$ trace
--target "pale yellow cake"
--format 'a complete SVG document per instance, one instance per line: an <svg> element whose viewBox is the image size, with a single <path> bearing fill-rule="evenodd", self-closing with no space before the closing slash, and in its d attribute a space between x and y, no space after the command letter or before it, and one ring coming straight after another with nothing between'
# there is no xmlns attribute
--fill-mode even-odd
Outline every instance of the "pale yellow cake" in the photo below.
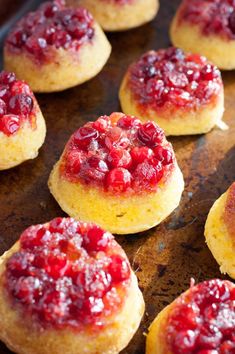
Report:
<svg viewBox="0 0 235 354"><path fill-rule="evenodd" d="M14 134L10 136L5 135L4 133L0 132L0 170L5 170L20 164L25 161L37 157L39 148L41 147L44 142L46 133L46 127L44 119L40 110L38 110L36 114L35 123L35 127L32 127L29 121L25 121L18 131Z"/></svg>
<svg viewBox="0 0 235 354"><path fill-rule="evenodd" d="M12 351L19 354L81 354L118 354L129 342L138 328L145 309L143 297L138 287L137 278L131 270L131 282L128 288L125 300L120 309L108 317L102 329L92 330L89 326L84 328L76 329L72 327L60 328L48 327L44 328L38 325L34 318L29 315L25 317L16 305L12 305L12 299L10 300L4 284L4 274L6 267L6 262L13 254L19 250L19 241L13 247L0 258L0 338L7 346Z"/></svg>
<svg viewBox="0 0 235 354"><path fill-rule="evenodd" d="M179 204L184 187L183 176L178 165L171 145L167 141L162 130L153 121L142 124L138 118L115 112L108 116L101 116L94 122L88 122L74 133L68 142L60 159L55 165L52 171L48 182L51 193L65 212L76 219L94 222L113 233L122 234L137 233L156 226L168 216ZM150 134L157 143L148 141ZM98 144L94 151L93 144ZM85 147L86 141L90 141ZM95 140L91 137L95 135Z"/></svg>
<svg viewBox="0 0 235 354"><path fill-rule="evenodd" d="M170 29L170 35L173 45L181 48L186 51L206 56L207 58L222 70L231 70L235 68L235 40L226 39L219 35L211 33L212 34L205 35L200 28L200 24L196 24L180 19L180 15L181 7L180 7L175 16L172 22Z"/></svg>
<svg viewBox="0 0 235 354"><path fill-rule="evenodd" d="M77 6L80 5L86 8L90 11L101 26L105 31L121 31L130 29L136 27L140 26L152 20L156 15L158 11L159 7L159 0L130 0L125 3L119 3L115 0L66 0L69 5Z"/></svg>
<svg viewBox="0 0 235 354"><path fill-rule="evenodd" d="M218 353L223 353L222 348L229 349L233 348L234 342L225 340L232 334L233 322L232 323L233 311L232 298L228 296L223 298L224 291L233 296L235 287L233 283L225 280L213 279L192 286L161 311L156 317L150 326L147 336L146 345L146 354L161 354L188 353L199 352L206 353L209 346L218 349ZM218 329L216 335L211 335L208 330L208 326L210 328L217 325ZM223 329L227 324L227 334L224 334ZM224 313L223 318L225 323L221 323L221 314ZM231 344L231 348L228 344L227 343Z"/></svg>
<svg viewBox="0 0 235 354"><path fill-rule="evenodd" d="M4 68L9 71L14 71L19 79L22 79L28 82L34 92L51 92L64 90L77 85L81 84L97 75L102 69L109 57L111 52L111 47L105 35L100 27L97 23L94 23L94 36L91 42L84 43L78 50L58 48L54 52L55 57L51 62L39 64L27 53L23 51L20 53L13 53L5 47L4 52Z"/></svg>
<svg viewBox="0 0 235 354"><path fill-rule="evenodd" d="M164 48L157 51L152 50L144 54L132 64L131 64L126 73L121 84L119 95L121 106L124 113L138 116L143 121L150 119L158 124L164 131L166 135L189 135L206 133L216 126L226 129L226 125L222 121L224 109L224 89L220 71L203 56L192 54L175 47Z"/></svg>
<svg viewBox="0 0 235 354"><path fill-rule="evenodd" d="M160 184L156 192L146 193L142 195L130 196L120 196L118 197L110 195L96 188L88 187L80 183L72 183L61 177L59 172L60 160L55 166L50 176L49 183L49 187L51 192L63 210L69 215L77 219L94 222L113 233L122 234L128 234L140 232L151 228L157 225L167 217L179 204L184 187L183 176L177 164L174 167L174 169L166 181Z"/></svg>
<svg viewBox="0 0 235 354"><path fill-rule="evenodd" d="M209 248L220 267L221 273L227 273L231 278L235 279L235 230L233 225L235 218L235 196L234 192L235 188L235 183L214 203L208 215L205 227L205 234L206 242Z"/></svg>
<svg viewBox="0 0 235 354"><path fill-rule="evenodd" d="M120 90L119 96L123 112L138 116L142 120L150 119L157 122L157 123L165 132L166 136L173 135L184 135L203 134L208 132L216 126L221 126L224 111L224 92L222 87L217 97L211 102L204 106L198 107L197 109L187 110L183 108L172 111L166 108L164 112L159 113L149 107L144 113L139 106L128 85L128 72L123 80Z"/></svg>

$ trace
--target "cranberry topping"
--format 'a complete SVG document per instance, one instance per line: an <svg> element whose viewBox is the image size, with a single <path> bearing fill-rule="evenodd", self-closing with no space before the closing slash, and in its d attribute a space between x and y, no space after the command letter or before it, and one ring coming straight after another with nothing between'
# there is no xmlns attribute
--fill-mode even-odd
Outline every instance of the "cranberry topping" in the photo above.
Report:
<svg viewBox="0 0 235 354"><path fill-rule="evenodd" d="M219 70L213 65L208 63L205 58L198 55L186 54L181 49L173 48L170 48L157 51L150 51L143 55L140 60L132 65L129 70L128 85L135 99L138 103L140 108L144 111L148 108L158 111L177 109L187 109L196 108L211 101L215 97L217 96L223 84Z"/></svg>
<svg viewBox="0 0 235 354"><path fill-rule="evenodd" d="M121 113L113 113L110 117L106 116L102 116L94 122L89 122L79 129L73 134L66 147L62 158L61 171L62 176L72 182L80 182L102 187L106 191L116 194L124 193L143 193L143 191L156 191L159 181L170 172L175 160L173 151L171 146L166 140L163 131L153 122L148 122L143 124L135 117L131 116L127 116Z"/></svg>
<svg viewBox="0 0 235 354"><path fill-rule="evenodd" d="M180 296L176 302L169 316L166 329L166 336L168 344L172 353L177 354L231 354L235 352L235 336L234 332L235 320L235 287L230 281L214 280L204 282L192 287L188 292Z"/></svg>
<svg viewBox="0 0 235 354"><path fill-rule="evenodd" d="M10 257L6 265L5 280L6 290L10 295L14 305L18 307L23 314L36 318L38 323L44 328L50 326L61 328L68 326L79 328L83 326L100 326L105 325L105 319L119 310L126 295L130 280L131 270L126 255L110 233L104 231L96 225L79 222L69 218L56 218L47 224L30 227L24 231L20 238L20 249Z"/></svg>
<svg viewBox="0 0 235 354"><path fill-rule="evenodd" d="M46 2L41 5L36 12L31 12L18 22L7 38L6 43L8 49L15 53L19 53L23 50L32 55L35 60L39 63L47 62L53 59L54 50L60 48L78 50L84 42L90 42L94 36L93 19L90 13L85 8L66 8L63 1L55 1L53 2Z"/></svg>
<svg viewBox="0 0 235 354"><path fill-rule="evenodd" d="M181 6L179 14L179 21L185 20L193 24L199 25L202 31L206 35L211 35L215 34L225 38L226 39L231 40L235 39L235 0L185 0L184 1Z"/></svg>
<svg viewBox="0 0 235 354"><path fill-rule="evenodd" d="M4 71L0 73L0 132L4 133L5 135L9 136L17 132L25 121L28 120L32 124L32 120L35 116L34 97L32 92L27 84L22 81L17 80L14 73L8 73Z"/></svg>

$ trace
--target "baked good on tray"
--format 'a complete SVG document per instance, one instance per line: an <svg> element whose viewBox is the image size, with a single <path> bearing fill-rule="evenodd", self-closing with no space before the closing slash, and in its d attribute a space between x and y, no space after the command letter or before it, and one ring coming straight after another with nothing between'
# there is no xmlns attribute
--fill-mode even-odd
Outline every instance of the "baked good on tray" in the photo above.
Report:
<svg viewBox="0 0 235 354"><path fill-rule="evenodd" d="M104 30L109 31L118 31L127 30L144 24L152 20L156 15L158 11L159 5L159 0L67 0L67 3L76 6L80 5L83 6L89 10Z"/></svg>
<svg viewBox="0 0 235 354"><path fill-rule="evenodd" d="M184 186L183 177L176 160L172 146L166 139L162 130L153 122L147 122L143 124L135 117L125 115L121 113L114 113L109 116L102 116L94 122L88 122L71 136L60 159L56 164L50 176L49 185L51 192L64 211L75 218L96 223L113 233L122 234L134 233L146 230L158 224L163 220L178 206Z"/></svg>
<svg viewBox="0 0 235 354"><path fill-rule="evenodd" d="M174 45L184 49L185 50L204 55L211 61L221 69L235 69L235 3L231 0L183 0L173 20L170 31L171 39Z"/></svg>
<svg viewBox="0 0 235 354"><path fill-rule="evenodd" d="M128 344L138 327L144 311L144 303L142 295L138 287L137 279L129 264L126 254L110 233L104 231L95 225L76 221L70 218L57 218L47 223L29 227L22 234L18 242L7 252L0 259L0 338L10 349L19 354L117 354Z"/></svg>
<svg viewBox="0 0 235 354"><path fill-rule="evenodd" d="M138 60L130 66L126 73L120 88L120 101L124 113L136 115L143 121L150 119L157 122L160 127L164 129L166 135L182 135L208 133L215 125L220 125L224 109L224 99L223 84L219 70L207 61L205 57L200 56L196 54L185 53L180 49L174 47L155 51L150 51L145 54Z"/></svg>
<svg viewBox="0 0 235 354"><path fill-rule="evenodd" d="M81 7L77 8L66 8L63 1L56 1L52 2L45 2L35 12L31 12L21 19L11 31L6 40L4 48L4 68L15 72L19 78L26 80L30 85L33 91L40 92L45 92L60 91L80 84L90 79L99 73L105 64L111 52L111 47L105 35L100 27L94 20L91 14L85 9Z"/></svg>
<svg viewBox="0 0 235 354"><path fill-rule="evenodd" d="M46 129L45 122L35 97L28 85L23 81L17 79L14 73L10 73L3 71L0 74L0 170L5 170L20 164L26 160L35 158L38 154L38 150L42 145L45 139Z"/></svg>
<svg viewBox="0 0 235 354"><path fill-rule="evenodd" d="M235 280L235 182L229 188L219 199L215 201L208 215L205 227L205 235L207 244L213 255L216 260L220 266L221 273L226 273Z"/></svg>
<svg viewBox="0 0 235 354"><path fill-rule="evenodd" d="M230 281L214 279L202 282L196 285L192 285L189 290L180 295L177 299L164 309L160 313L155 319L150 327L148 336L147 337L146 354L191 354L195 353L206 354L233 354L235 350L234 323L235 319L235 285Z"/></svg>

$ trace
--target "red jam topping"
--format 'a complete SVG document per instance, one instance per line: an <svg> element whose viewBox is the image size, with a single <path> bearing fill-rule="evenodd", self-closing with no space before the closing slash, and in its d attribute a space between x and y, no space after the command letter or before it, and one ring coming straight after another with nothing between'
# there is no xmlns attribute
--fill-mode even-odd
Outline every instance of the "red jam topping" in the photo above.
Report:
<svg viewBox="0 0 235 354"><path fill-rule="evenodd" d="M112 235L93 224L78 222L70 218L56 218L47 224L32 226L25 230L20 238L20 250L11 256L6 265L5 280L6 288L12 299L14 305L18 307L24 314L37 319L37 323L44 327L52 326L58 328L70 327L79 328L86 326L100 327L105 325L105 319L120 309L127 292L130 281L130 265L124 252L114 239Z"/></svg>
<svg viewBox="0 0 235 354"><path fill-rule="evenodd" d="M36 12L31 12L18 22L7 38L6 43L8 49L15 53L21 53L23 50L34 58L38 63L53 60L53 55L55 50L60 48L77 50L82 46L84 42L90 42L94 36L93 19L90 13L85 8L66 8L62 1L56 1L52 2L46 2L40 6Z"/></svg>
<svg viewBox="0 0 235 354"><path fill-rule="evenodd" d="M227 198L224 211L223 218L226 225L227 229L229 233L232 237L235 246L235 184L234 182L228 190Z"/></svg>
<svg viewBox="0 0 235 354"><path fill-rule="evenodd" d="M211 35L215 34L231 40L235 39L235 0L184 0L181 6L179 14L179 21L184 20L196 25L199 25L202 31L206 35Z"/></svg>
<svg viewBox="0 0 235 354"><path fill-rule="evenodd" d="M175 304L169 316L166 331L166 337L171 353L176 354L235 354L235 285L228 281L214 280L210 280L199 284L191 288L188 293L181 295Z"/></svg>
<svg viewBox="0 0 235 354"><path fill-rule="evenodd" d="M25 121L29 121L33 128L35 124L34 120L35 118L35 100L32 92L29 87L25 82L17 80L14 73L3 72L0 73L0 132L8 136L10 136L17 132Z"/></svg>
<svg viewBox="0 0 235 354"><path fill-rule="evenodd" d="M189 109L196 108L211 101L220 91L223 84L219 70L213 65L208 63L204 57L198 55L186 54L181 49L173 48L169 48L156 51L150 51L143 55L140 60L132 65L129 70L128 84L133 96L143 111L148 108L158 111L177 109Z"/></svg>
<svg viewBox="0 0 235 354"><path fill-rule="evenodd" d="M72 182L79 182L100 186L106 191L116 194L127 192L130 193L141 193L145 191L155 191L159 183L172 169L175 159L172 147L166 140L163 131L153 122L148 122L143 124L135 117L131 116L127 116L121 113L114 113L110 116L103 116L94 122L89 122L75 132L70 139L66 147L62 158L61 169L61 174L67 179Z"/></svg>

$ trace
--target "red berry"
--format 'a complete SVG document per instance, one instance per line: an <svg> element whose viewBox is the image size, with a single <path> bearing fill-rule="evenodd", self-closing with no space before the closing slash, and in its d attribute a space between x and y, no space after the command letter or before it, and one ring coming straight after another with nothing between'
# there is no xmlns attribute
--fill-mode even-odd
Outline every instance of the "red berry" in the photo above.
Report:
<svg viewBox="0 0 235 354"><path fill-rule="evenodd" d="M134 147L131 151L131 155L133 160L135 164L138 164L143 162L152 158L154 154L153 155L153 150L149 148L143 146L141 147Z"/></svg>
<svg viewBox="0 0 235 354"><path fill-rule="evenodd" d="M81 175L84 179L90 181L103 181L105 178L106 174L109 170L107 165L103 160L96 156L91 156L93 157L88 158L84 164L83 165L81 171Z"/></svg>
<svg viewBox="0 0 235 354"><path fill-rule="evenodd" d="M140 127L138 131L138 137L140 141L150 147L153 147L162 142L163 138L163 131L153 122L147 122Z"/></svg>
<svg viewBox="0 0 235 354"><path fill-rule="evenodd" d="M135 127L139 127L141 123L140 124L140 120L135 117L131 116L127 116L123 115L119 120L118 119L117 126L123 129L128 130Z"/></svg>
<svg viewBox="0 0 235 354"><path fill-rule="evenodd" d="M14 73L6 72L7 71L2 71L0 74L0 83L4 85L8 85L14 83L16 81L16 77Z"/></svg>
<svg viewBox="0 0 235 354"><path fill-rule="evenodd" d="M86 248L88 252L92 252L105 251L107 248L110 242L113 238L111 234L102 230L102 229L97 226L94 226L87 231L87 235L84 237L83 244L85 248Z"/></svg>
<svg viewBox="0 0 235 354"><path fill-rule="evenodd" d="M32 112L33 106L33 102L32 98L28 95L22 94L18 94L16 95L11 97L9 101L8 106L10 113L12 113L16 115L24 115L24 116L28 115Z"/></svg>
<svg viewBox="0 0 235 354"><path fill-rule="evenodd" d="M107 148L111 150L113 148L120 148L124 149L128 147L130 142L125 133L122 129L116 126L114 127L112 127L107 133L105 139L105 144Z"/></svg>
<svg viewBox="0 0 235 354"><path fill-rule="evenodd" d="M97 130L97 131L101 133L105 133L107 128L108 128L109 122L107 118L109 117L103 116L105 117L101 117L93 123L93 128Z"/></svg>
<svg viewBox="0 0 235 354"><path fill-rule="evenodd" d="M110 191L117 192L124 192L131 186L131 182L132 178L130 173L127 169L121 168L113 168L115 169L111 170L107 176L106 183L107 187Z"/></svg>
<svg viewBox="0 0 235 354"><path fill-rule="evenodd" d="M172 163L173 163L173 156L172 152L168 149L163 147L159 145L158 146L154 148L154 153L157 159L162 162L163 165L168 165Z"/></svg>
<svg viewBox="0 0 235 354"><path fill-rule="evenodd" d="M1 117L6 114L6 110L7 111L5 102L1 99L0 100L0 117Z"/></svg>
<svg viewBox="0 0 235 354"><path fill-rule="evenodd" d="M93 128L88 126L85 126L80 128L75 132L74 137L74 141L76 145L81 148L85 148L90 144L92 140L96 140L99 136L99 134L97 130Z"/></svg>
<svg viewBox="0 0 235 354"><path fill-rule="evenodd" d="M66 172L70 174L77 175L80 171L82 163L84 162L86 157L82 151L72 150L66 155Z"/></svg>
<svg viewBox="0 0 235 354"><path fill-rule="evenodd" d="M19 117L15 115L7 114L0 118L0 131L9 136L15 133L19 130L20 126L20 119Z"/></svg>
<svg viewBox="0 0 235 354"><path fill-rule="evenodd" d="M116 148L112 148L114 149L111 149L109 154L107 160L109 164L112 168L119 167L129 168L131 164L131 157L130 153L126 150Z"/></svg>
<svg viewBox="0 0 235 354"><path fill-rule="evenodd" d="M120 282L126 280L130 277L130 268L129 264L126 259L125 259L119 255L113 255L111 258L111 262L109 266L109 272L114 282Z"/></svg>

